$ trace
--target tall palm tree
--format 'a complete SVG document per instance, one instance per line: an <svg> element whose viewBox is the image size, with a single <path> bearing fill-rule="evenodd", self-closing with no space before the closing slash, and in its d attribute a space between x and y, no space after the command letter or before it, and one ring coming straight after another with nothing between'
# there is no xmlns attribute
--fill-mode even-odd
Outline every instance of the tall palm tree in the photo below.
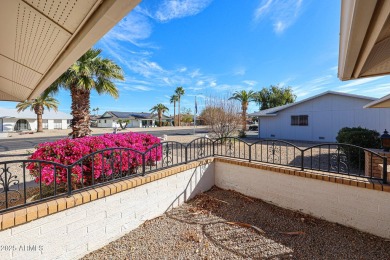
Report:
<svg viewBox="0 0 390 260"><path fill-rule="evenodd" d="M174 105L174 126L177 126L176 121L176 103L179 99L179 97L178 96L174 94L174 96L173 94L170 98L170 103L173 103Z"/></svg>
<svg viewBox="0 0 390 260"><path fill-rule="evenodd" d="M74 138L82 137L91 134L89 113L90 107L90 93L93 88L100 94L106 93L116 98L119 96L118 90L112 80L124 80L123 73L121 68L111 60L100 57L101 49L90 49L82 56L65 72L45 91L45 95L51 93L57 93L60 88L69 89L71 94L72 102L71 108L73 117L71 125L73 131L69 134Z"/></svg>
<svg viewBox="0 0 390 260"><path fill-rule="evenodd" d="M178 124L180 127L181 123L181 119L180 106L181 95L182 97L185 93L184 87L180 86L176 88L175 93L175 94L178 98L178 122L179 120Z"/></svg>
<svg viewBox="0 0 390 260"><path fill-rule="evenodd" d="M28 107L32 111L34 111L37 116L37 132L43 132L43 129L42 116L44 112L45 106L50 112L50 108L57 112L59 102L54 98L50 96L49 96L42 95L37 98L32 100L28 100L21 102L19 102L16 106L18 112L25 111Z"/></svg>
<svg viewBox="0 0 390 260"><path fill-rule="evenodd" d="M164 112L169 111L169 109L164 105L160 103L156 105L149 110L153 113L156 112L157 112L159 121L159 125L161 128L161 122L162 116Z"/></svg>
<svg viewBox="0 0 390 260"><path fill-rule="evenodd" d="M245 132L246 130L246 114L249 102L254 101L256 96L255 92L254 91L250 91L242 90L240 91L236 91L233 95L233 96L228 99L231 100L237 100L241 102L242 114L242 131Z"/></svg>

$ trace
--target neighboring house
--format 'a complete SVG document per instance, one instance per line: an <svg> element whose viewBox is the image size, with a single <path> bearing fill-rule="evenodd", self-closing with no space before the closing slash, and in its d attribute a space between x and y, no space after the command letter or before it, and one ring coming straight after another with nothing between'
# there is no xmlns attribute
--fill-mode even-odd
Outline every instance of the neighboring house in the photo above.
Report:
<svg viewBox="0 0 390 260"><path fill-rule="evenodd" d="M0 108L0 132L28 131L37 131L37 115L33 111L27 110L21 112L17 112L17 109ZM68 114L58 111L59 112L52 111L54 110L49 111L45 108L43 116L43 129L67 129L69 123L72 118L70 114Z"/></svg>
<svg viewBox="0 0 390 260"><path fill-rule="evenodd" d="M93 127L97 127L98 121L101 116L102 115L90 115L90 126Z"/></svg>
<svg viewBox="0 0 390 260"><path fill-rule="evenodd" d="M97 127L107 127L111 128L116 127L121 127L117 121L121 119L122 120L131 120L127 127L139 128L144 127L155 127L158 123L158 118L157 114L148 113L140 112L124 112L110 111L106 111L102 116L98 118ZM173 120L169 117L163 115L162 122L168 122L170 126Z"/></svg>
<svg viewBox="0 0 390 260"><path fill-rule="evenodd" d="M258 117L259 121L259 138L270 138L292 140L300 140L320 142L335 142L339 130L344 127L357 127L359 126L377 131L381 133L386 129L390 130L390 109L365 109L364 106L377 99L369 97L329 91L294 103L257 112L249 115Z"/></svg>

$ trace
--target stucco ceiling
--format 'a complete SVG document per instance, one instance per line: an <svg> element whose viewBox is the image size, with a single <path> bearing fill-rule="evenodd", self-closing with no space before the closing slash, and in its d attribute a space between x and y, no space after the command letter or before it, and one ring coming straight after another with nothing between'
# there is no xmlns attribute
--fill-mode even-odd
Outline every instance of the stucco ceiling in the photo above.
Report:
<svg viewBox="0 0 390 260"><path fill-rule="evenodd" d="M0 21L0 100L19 101L35 98L57 78L76 60L142 0L5 0L1 0Z"/></svg>

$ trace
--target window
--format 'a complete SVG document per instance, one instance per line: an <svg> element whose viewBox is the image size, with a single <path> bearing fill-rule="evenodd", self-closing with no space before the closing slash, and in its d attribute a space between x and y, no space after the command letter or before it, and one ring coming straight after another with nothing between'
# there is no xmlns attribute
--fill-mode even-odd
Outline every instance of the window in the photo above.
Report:
<svg viewBox="0 0 390 260"><path fill-rule="evenodd" d="M308 126L308 115L300 115L296 116L291 116L291 125L294 126Z"/></svg>
<svg viewBox="0 0 390 260"><path fill-rule="evenodd" d="M104 120L104 123L106 123L106 120Z"/></svg>
<svg viewBox="0 0 390 260"><path fill-rule="evenodd" d="M31 129L30 125L28 121L24 119L19 119L16 123L14 127L15 132L16 131L31 130Z"/></svg>

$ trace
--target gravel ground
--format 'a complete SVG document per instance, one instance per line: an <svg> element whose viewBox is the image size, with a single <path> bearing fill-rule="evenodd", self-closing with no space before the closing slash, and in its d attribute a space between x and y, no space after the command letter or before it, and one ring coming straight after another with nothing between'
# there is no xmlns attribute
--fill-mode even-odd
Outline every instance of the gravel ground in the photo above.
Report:
<svg viewBox="0 0 390 260"><path fill-rule="evenodd" d="M82 259L286 259L390 259L390 241L336 224L331 223L296 212L280 208L257 199L253 199L232 191L226 191L215 187L210 191L199 195L194 199L180 207L166 213L162 216L146 222L141 226L117 240L98 250L87 255Z"/></svg>

